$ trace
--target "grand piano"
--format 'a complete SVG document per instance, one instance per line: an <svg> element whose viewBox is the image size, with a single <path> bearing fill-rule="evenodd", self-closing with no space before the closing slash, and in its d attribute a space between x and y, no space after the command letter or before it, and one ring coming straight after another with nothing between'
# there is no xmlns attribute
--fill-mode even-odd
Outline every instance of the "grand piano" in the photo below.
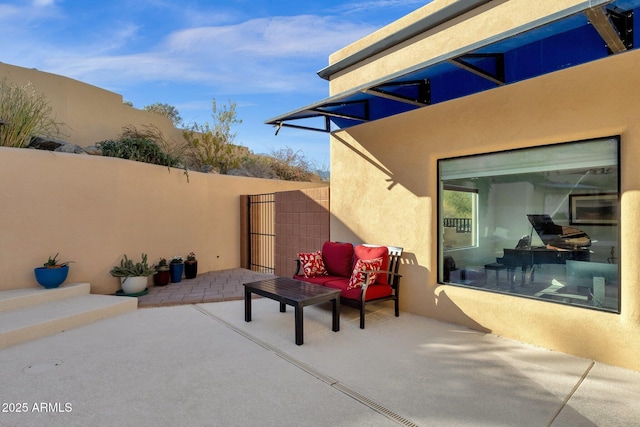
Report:
<svg viewBox="0 0 640 427"><path fill-rule="evenodd" d="M591 240L587 233L575 227L556 225L548 214L527 214L528 219L532 226L530 235L522 237L514 249L504 248L504 254L502 258L497 258L496 262L507 267L511 282L513 277L511 271L520 266L522 273L521 286L526 285L526 272L530 269L531 282L534 278L535 266L543 264L566 264L567 260L590 261L590 250ZM531 239L534 229L544 244L544 246L531 247Z"/></svg>

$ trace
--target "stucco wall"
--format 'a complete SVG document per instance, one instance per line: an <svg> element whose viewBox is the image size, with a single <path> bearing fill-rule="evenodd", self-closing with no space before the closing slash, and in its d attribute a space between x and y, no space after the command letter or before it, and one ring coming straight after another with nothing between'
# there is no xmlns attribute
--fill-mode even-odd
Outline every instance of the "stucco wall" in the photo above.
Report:
<svg viewBox="0 0 640 427"><path fill-rule="evenodd" d="M283 192L275 194L275 210L276 214L275 223L275 275L291 277L296 273L296 261L300 252L312 252L322 248L323 243L330 239L329 201L330 197L329 187Z"/></svg>
<svg viewBox="0 0 640 427"><path fill-rule="evenodd" d="M0 268L3 272L0 290L37 286L32 268L42 265L48 257L59 252L61 260L72 260L68 282L90 282L92 293L112 293L119 289L118 281L108 274L125 253L137 260L143 252L148 254L150 262L156 262L160 257L185 256L192 251L198 256L200 272L240 267L240 195L264 193L322 186L327 184L292 182L189 172L189 183L182 170L112 158L0 147L0 223L3 229L0 244Z"/></svg>
<svg viewBox="0 0 640 427"><path fill-rule="evenodd" d="M640 228L637 217L640 207L640 170L634 162L640 157L640 79L637 71L640 66L640 51L632 51L598 61L478 94L439 104L338 132L331 139L332 187L331 212L331 239L402 245L407 254L401 267L402 281L401 309L509 337L544 347L640 371ZM437 159L601 137L621 135L621 314L615 314L445 285L437 284Z"/></svg>
<svg viewBox="0 0 640 427"><path fill-rule="evenodd" d="M52 107L56 121L62 123L60 130L62 134L59 139L84 147L93 145L97 142L104 140L117 138L122 132L123 126L130 125L140 128L147 125L154 125L161 131L167 140L179 142L183 141L181 131L173 127L172 121L157 114L151 113L131 107L123 103L123 99L121 95L69 78L36 70L0 63L0 79L4 78L21 85L29 83L40 93L44 94Z"/></svg>
<svg viewBox="0 0 640 427"><path fill-rule="evenodd" d="M436 60L452 52L463 52L480 41L491 40L501 34L508 32L549 16L556 16L574 12L576 7L584 4L585 0L565 0L543 1L519 0L494 0L469 12L462 17L456 18L397 45L331 77L330 95L335 95L407 69L421 63ZM330 64L363 49L387 36L452 3L452 0L435 0L412 13L331 55Z"/></svg>

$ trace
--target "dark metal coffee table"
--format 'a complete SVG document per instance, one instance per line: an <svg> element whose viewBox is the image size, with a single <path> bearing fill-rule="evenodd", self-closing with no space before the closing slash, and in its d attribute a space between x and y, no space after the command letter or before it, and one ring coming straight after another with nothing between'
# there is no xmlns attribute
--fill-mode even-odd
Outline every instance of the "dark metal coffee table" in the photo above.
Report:
<svg viewBox="0 0 640 427"><path fill-rule="evenodd" d="M243 284L245 288L244 294L245 308L245 322L251 322L251 294L253 293L280 302L280 312L286 312L286 305L294 306L295 312L295 342L298 346L303 344L303 307L326 302L332 302L332 330L335 332L339 331L340 299L340 290L325 287L283 277L276 277L276 278L257 281Z"/></svg>

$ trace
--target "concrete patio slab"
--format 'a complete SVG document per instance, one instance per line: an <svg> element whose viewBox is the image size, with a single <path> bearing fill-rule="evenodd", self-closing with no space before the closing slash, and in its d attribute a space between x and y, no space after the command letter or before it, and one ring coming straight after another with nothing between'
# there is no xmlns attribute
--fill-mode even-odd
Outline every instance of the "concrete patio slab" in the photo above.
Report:
<svg viewBox="0 0 640 427"><path fill-rule="evenodd" d="M633 425L640 417L640 408L636 403L640 397L640 374L491 335L405 313L398 318L393 317L391 308L380 305L367 315L367 328L359 330L357 311L345 308L342 313L340 333L333 333L330 328L330 305L305 308L305 345L296 347L293 338L293 312L279 313L277 304L267 299L253 302L253 322L243 322L243 307L240 301L221 304L203 304L203 308L235 329L263 343L268 343L271 348L335 381L334 387L343 387L418 425L492 425L544 426L551 425Z"/></svg>
<svg viewBox="0 0 640 427"><path fill-rule="evenodd" d="M362 425L383 426L392 425L387 418L321 382L274 353L254 343L190 305L141 310L53 336L11 347L0 352L1 395L3 404L24 404L24 412L17 413L14 407L7 406L7 412L0 412L0 426L83 426L91 425L150 426L204 425L215 426L300 426L306 420L325 425Z"/></svg>
<svg viewBox="0 0 640 427"><path fill-rule="evenodd" d="M277 302L265 299L253 300L253 322L244 322L244 301L235 301L143 309L0 351L1 396L3 404L25 403L26 413L0 412L0 426L146 425L151 426L196 425L227 426L353 426L432 425L483 426L509 425L540 426L630 426L640 420L640 374L405 313L395 318L391 306L380 304L367 314L367 329L359 330L358 311L343 307L340 332L331 332L330 305L305 307L305 345L295 346L293 309L281 314Z"/></svg>

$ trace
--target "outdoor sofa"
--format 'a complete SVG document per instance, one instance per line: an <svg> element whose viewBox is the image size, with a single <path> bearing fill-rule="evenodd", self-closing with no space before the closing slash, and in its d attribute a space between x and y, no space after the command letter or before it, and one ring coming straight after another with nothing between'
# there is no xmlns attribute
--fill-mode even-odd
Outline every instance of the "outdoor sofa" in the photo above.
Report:
<svg viewBox="0 0 640 427"><path fill-rule="evenodd" d="M315 252L298 254L297 267L294 279L341 290L341 304L360 309L360 328L365 329L365 305L374 302L393 300L395 305L395 316L399 317L399 286L401 276L398 272L403 248L392 246L381 246L327 241L323 245L321 250Z"/></svg>

